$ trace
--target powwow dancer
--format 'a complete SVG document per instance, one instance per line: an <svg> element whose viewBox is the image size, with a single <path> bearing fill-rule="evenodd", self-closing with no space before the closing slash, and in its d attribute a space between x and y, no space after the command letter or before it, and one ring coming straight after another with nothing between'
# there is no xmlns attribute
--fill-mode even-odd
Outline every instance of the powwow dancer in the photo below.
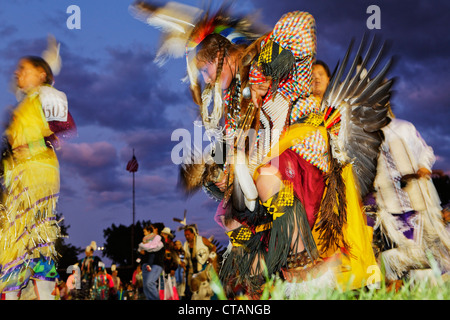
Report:
<svg viewBox="0 0 450 320"><path fill-rule="evenodd" d="M3 190L0 217L0 292L5 293L5 299L54 299L51 293L55 287L55 280L58 276L55 265L58 255L55 249L55 242L61 234L55 215L60 186L59 165L54 146L60 136L72 136L76 129L72 119L68 114L67 100L65 94L53 88L54 76L59 73L61 63L59 55L59 47L51 37L48 50L42 54L44 58L31 56L22 58L15 73L20 100L13 112L4 134L4 149L2 155L2 184ZM51 122L59 129L52 131Z"/></svg>
<svg viewBox="0 0 450 320"><path fill-rule="evenodd" d="M362 76L362 72L373 52L372 42L361 65L356 65L365 45L364 38L345 79L341 81L348 62L352 47L348 51L340 68L335 74L322 102L310 93L311 71L315 56L315 37L307 37L308 24L314 26L314 20L308 13L292 12L280 18L272 33L261 43L261 51L258 60L254 61L250 74L250 85L260 85L269 83L276 79L278 83L277 89L259 90L258 100L262 98L260 138L258 142L264 145L260 154L255 154L249 159L251 171L253 162L258 165L253 174L260 198L274 218L270 239L269 252L280 252L280 241L290 226L295 230L296 224L282 219L290 212L279 203L278 197L288 189L294 196L294 203L298 200L300 208L292 210L298 215L302 213L307 222L300 229L299 248L287 245L286 252L271 260L273 272L281 270L288 281L304 279L307 272L311 275L328 268L333 264L320 263L321 259L330 261L338 257L339 267L334 269L334 274L339 285L345 289L354 289L366 285L369 277L375 272L379 272L371 247L371 238L367 228L361 200L367 193L375 175L377 157L382 139L380 129L386 124L387 102L392 80L382 85L381 80L386 74L391 64L387 63L381 72L371 81L367 73ZM287 55L283 51L289 50L296 59L291 62L289 77L279 77L280 61L286 66L286 58L282 59L273 52ZM266 172L261 189L257 184L264 169L276 174L272 176ZM313 228L312 233L313 241L303 241L312 236L307 227ZM293 33L301 40L293 40ZM375 61L370 73L379 62ZM263 190L268 186L276 189Z"/></svg>
<svg viewBox="0 0 450 320"><path fill-rule="evenodd" d="M377 253L377 257L381 260L384 267L387 281L393 283L405 277L414 278L416 273L430 272L432 263L429 259L434 259L442 273L450 272L450 232L446 229L441 213L441 202L431 178L432 167L436 159L433 150L424 140L413 124L407 121L398 119L390 111L390 123L382 129L385 137L379 158L377 174L374 182L375 192L367 197L366 201L369 217L374 217L374 243Z"/></svg>
<svg viewBox="0 0 450 320"><path fill-rule="evenodd" d="M91 300L109 300L111 296L111 292L113 287L114 287L114 283L111 275L108 274L103 262L100 262L98 266L98 270L96 270L95 275L93 279L92 286L90 294L91 296Z"/></svg>
<svg viewBox="0 0 450 320"><path fill-rule="evenodd" d="M91 241L91 242L85 249L85 255L77 264L80 269L80 279L81 281L79 290L77 290L77 295L73 298L79 300L86 300L90 299L91 291L93 284L94 278L98 270L99 265L103 263L104 264L98 256L94 254L97 249L97 244L95 241Z"/></svg>
<svg viewBox="0 0 450 320"><path fill-rule="evenodd" d="M165 20L169 16L180 22L180 27L185 30L181 33L178 28L168 33L157 55L158 61L164 61L169 56L182 57L186 54L191 90L196 103L202 105L202 121L208 133L222 135L219 125L225 114L227 131L236 129L237 119L240 115L241 101L236 95L242 95L241 88L245 88L248 78L249 64L243 66L241 61L249 44L258 38L262 33L250 28L251 24L245 19L232 19L224 7L215 14L206 13L199 18L200 10L171 2L165 7L159 8L139 1L133 7L139 18L153 26L155 22L166 21L158 19L163 15ZM224 198L224 194L214 183L218 181L220 176L224 176L223 169L215 164L206 169L202 160L199 165L195 160L182 168L183 183L188 191L195 191L205 183L205 190L219 201ZM261 261L257 257L264 256L264 242L247 232L251 239L237 240L245 244L245 250L239 254L243 256L239 264L240 270L237 275L261 275L262 266L252 270L254 261ZM197 65L196 55L203 55L205 62L209 62L211 56L215 57L220 52L220 66L217 70L219 76L213 75L215 79L209 79L203 93L197 79L201 72ZM240 228L241 224L230 215L227 219L217 218L227 231L231 232ZM208 108L214 94L213 110L210 116ZM181 55L177 54L176 45L182 46ZM217 155L221 150L223 145L217 144ZM228 92L222 100L222 89ZM249 94L245 100L248 106L250 99ZM223 103L227 105L225 113ZM257 289L261 284L258 280ZM210 178L204 179L207 174ZM223 208L221 203L219 210ZM232 276L227 273L226 277ZM227 62L223 61L226 57Z"/></svg>
<svg viewBox="0 0 450 320"><path fill-rule="evenodd" d="M257 290L261 284L259 277L263 274L262 261L266 264L270 274L285 270L285 278L298 277L302 273L290 272L294 268L311 271L321 263L320 254L328 258L343 246L349 252L349 244L354 245L352 262L359 260L359 269L355 268L343 278L350 280L349 274L357 277L349 288L360 287L367 274L363 267L376 264L365 229L358 193L351 188L353 181L352 169L346 156L352 149L344 143L353 127L365 125L376 115L383 114L383 104L375 111L372 107L389 92L390 86L381 87L382 97L373 95L379 87L378 77L369 86L358 77L350 75L355 71L355 61L344 83L340 83L349 55L335 78L333 89L328 93L329 104L321 106L308 99L311 93L311 65L315 58L315 22L310 14L296 11L283 16L271 33L260 38L238 55L224 55L239 49L221 33L225 29L223 20L216 24L218 16L202 18L195 26L188 40L194 39L199 43L192 52L187 40L188 73L194 98L201 107L205 127L218 129L220 115L225 117L225 131L228 139L230 133L240 134L239 130L253 128L258 134L250 137L249 148L243 152L238 140L222 170L205 166L185 165L183 175L193 174L185 179L187 185L191 187L198 176L203 187L213 190L225 209L225 214L218 213L229 229L232 247L221 270L221 277L225 284L244 285L248 291ZM247 71L251 65L258 78L269 77L260 82L273 81L269 94L264 93L261 111L258 97L245 95L248 83ZM323 173L307 161L307 156L295 151L295 147L302 150L302 144L320 147L320 162L329 174L326 184L321 183ZM217 193L208 177L217 172L226 174L225 187L219 182L224 194ZM368 117L356 124L347 115L360 107ZM319 251L311 229L319 210L318 239L324 243ZM342 164L333 156L328 160L328 145L335 142L334 148L341 153ZM381 138L374 133L370 152L376 156ZM205 103L209 101L214 90L214 110L210 117L205 111ZM207 85L202 94L196 78L201 73ZM347 220L346 204L351 195L350 212L358 211ZM341 132L337 129L342 121L347 125ZM333 141L327 137L331 131L337 136ZM327 221L335 216L340 218L332 224ZM325 189L325 204L321 206L322 194ZM150 17L157 16L158 11L150 10ZM220 91L228 88L223 99ZM231 162L235 155L242 161ZM349 242L352 234L360 237ZM340 181L339 190L332 184ZM343 100L353 98L351 104ZM253 148L254 144L265 147ZM348 91L339 91L342 86ZM363 253L368 246L369 253ZM290 125L300 120L300 124ZM246 156L250 162L247 167ZM380 128L384 123L378 122Z"/></svg>

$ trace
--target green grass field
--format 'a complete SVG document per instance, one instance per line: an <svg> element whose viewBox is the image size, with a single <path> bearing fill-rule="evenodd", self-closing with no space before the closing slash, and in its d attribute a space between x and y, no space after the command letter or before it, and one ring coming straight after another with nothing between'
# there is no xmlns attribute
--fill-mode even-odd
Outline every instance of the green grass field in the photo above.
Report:
<svg viewBox="0 0 450 320"><path fill-rule="evenodd" d="M266 278L266 284L260 300L450 300L450 273L442 275L442 272L437 268L435 263L431 262L432 270L430 276L421 280L405 279L400 282L398 288L393 288L387 285L383 280L376 284L369 287L365 287L358 290L348 291L344 291L337 288L333 288L321 286L308 286L306 290L297 290L294 294L286 295L286 288L290 285L278 277ZM220 300L226 300L226 297L218 279L217 275L213 274L212 288ZM239 299L248 299L248 297L243 296Z"/></svg>

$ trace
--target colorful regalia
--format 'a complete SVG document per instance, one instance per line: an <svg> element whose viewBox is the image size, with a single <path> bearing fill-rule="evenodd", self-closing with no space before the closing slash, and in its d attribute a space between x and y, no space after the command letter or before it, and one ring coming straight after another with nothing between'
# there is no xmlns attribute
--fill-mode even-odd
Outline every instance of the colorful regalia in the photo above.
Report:
<svg viewBox="0 0 450 320"><path fill-rule="evenodd" d="M61 236L56 215L56 207L60 190L59 163L55 152L60 146L60 139L74 138L77 134L76 125L69 111L67 98L64 92L59 91L49 84L44 84L26 92L17 90L18 104L12 113L3 138L2 163L2 199L0 211L0 293L10 293L16 291L18 299L49 299L53 294L55 279L59 277L55 265L59 254L55 249L55 241ZM47 78L59 74L61 68L60 47L53 36L49 36L47 49L42 54L44 60L48 65ZM36 281L41 281L42 286L36 286Z"/></svg>
<svg viewBox="0 0 450 320"><path fill-rule="evenodd" d="M114 286L114 284L111 275L110 275L106 272L104 267L99 267L99 269L97 273L93 279L93 283L91 295L91 299L94 300L109 300L111 292L111 290Z"/></svg>
<svg viewBox="0 0 450 320"><path fill-rule="evenodd" d="M58 160L52 145L47 139L53 135L43 111L39 88L29 92L12 113L11 120L4 134L10 150L4 150L2 160L3 170L3 193L2 197L0 241L1 248L0 255L0 291L4 292L20 290L25 287L30 279L43 280L54 280L57 275L55 264L58 254L55 249L55 241L61 234L55 214L60 190L59 165Z"/></svg>
<svg viewBox="0 0 450 320"><path fill-rule="evenodd" d="M381 139L380 129L384 126L392 81L382 82L390 66L389 62L372 80L373 68L363 74L373 50L372 45L363 57L363 41L348 72L344 74L352 47L348 51L340 67L334 75L322 103L311 95L312 65L315 59L316 49L315 20L308 12L295 11L284 15L270 32L253 41L244 52L233 81L223 97L218 91L219 75L216 75L216 84L206 87L198 101L205 128L220 131L220 116L224 118L225 139L231 148L226 150L226 163L222 165L199 162L184 165L181 170L184 186L191 190L199 184L220 203L215 219L226 229L230 242L219 276L231 297L234 289L241 288L251 296L257 297L267 271L269 275L280 273L286 280L294 283L305 280L307 274L318 274L331 268L338 284L346 290L368 285L368 279L375 272L380 274L371 246L371 236L366 224L361 198L372 183ZM186 27L188 74L193 93L199 86L192 54L194 46L211 33L218 33L233 42L234 34L244 34L238 27L246 23L227 25L222 12L215 16L207 12L203 17L190 19ZM264 204L258 197L255 184L262 168L269 164L277 168L282 181L282 189ZM248 93L248 85L263 82L270 76L272 84L260 110L254 106ZM141 10L149 20L166 16L168 11L147 7L143 11L141 2ZM225 174L229 187L222 194L213 184ZM209 113L205 107L214 99L213 111ZM213 153L219 152L220 147L214 146ZM246 136L246 131L251 129L254 134Z"/></svg>
<svg viewBox="0 0 450 320"><path fill-rule="evenodd" d="M267 260L274 259L272 272L282 270L286 279L297 281L305 278L305 269L311 269L332 268L338 284L345 289L354 289L365 285L374 272L380 273L371 246L371 233L367 226L361 199L367 187L366 183L373 181L374 164L381 139L378 131L384 124L383 120L361 136L372 136L373 141L369 151L363 152L357 160L343 159L342 153L350 155L355 147L351 142L348 147L342 148L339 142L357 136L353 133L362 131L356 121L344 116L359 107L354 102L358 100L354 90L341 90L342 84L339 79L347 63L346 59L332 82L322 104L316 97L310 95L311 65L315 57L315 22L310 14L302 12L291 12L282 17L273 30L261 44L261 53L250 72L250 83L255 84L265 82L267 76L277 79L276 68L278 58L272 51L290 50L295 58L290 74L278 82L278 87L271 89L264 99L260 117L261 125L259 141L263 151L254 158L249 158L250 168L255 162L259 168L269 163L278 167L284 187L279 196L265 203L274 220ZM302 205L294 211L305 220L299 234L307 252L293 252L292 248L286 246L284 254L275 237L289 237L289 225L294 225L293 221L288 219L289 206L285 205L286 192L289 196L291 206L297 201ZM384 103L367 86L368 80L362 78L357 71L351 82L349 74L346 85L355 87L359 84L361 93L377 102ZM361 177L361 181L356 181L352 161L358 168L358 160L372 163L368 168L372 178L366 174ZM372 102L360 100L368 118L378 115L377 111L370 112ZM389 97L390 81L381 92ZM381 115L385 117L386 106L382 104L378 108L385 111ZM258 176L258 170L253 170L254 181ZM301 218L297 216L296 225L301 225ZM258 155L262 161L257 161ZM281 243L291 243L285 240Z"/></svg>

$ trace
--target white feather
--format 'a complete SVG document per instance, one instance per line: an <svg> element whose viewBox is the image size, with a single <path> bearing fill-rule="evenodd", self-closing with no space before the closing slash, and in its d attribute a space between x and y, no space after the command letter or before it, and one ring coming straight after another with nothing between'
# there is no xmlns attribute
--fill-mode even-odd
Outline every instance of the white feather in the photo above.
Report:
<svg viewBox="0 0 450 320"><path fill-rule="evenodd" d="M191 51L186 55L187 71L187 79L182 80L185 82L189 81L191 88L192 89L193 89L198 85L197 80L199 75L199 71L195 65L195 52Z"/></svg>
<svg viewBox="0 0 450 320"><path fill-rule="evenodd" d="M57 43L56 39L52 36L50 35L48 38L48 45L46 50L42 53L42 57L49 65L52 71L55 76L59 74L62 66L62 61L60 55L60 43Z"/></svg>
<svg viewBox="0 0 450 320"><path fill-rule="evenodd" d="M165 40L159 49L154 60L161 68L166 63L169 58L182 58L185 54L185 46L186 40L182 38L175 37Z"/></svg>
<svg viewBox="0 0 450 320"><path fill-rule="evenodd" d="M165 6L157 8L153 13L146 10L141 9L137 6L130 6L130 12L138 19L148 24L149 25L158 29L165 33L179 33L189 35L189 31L194 27L195 19L204 11L196 7L174 2L168 2Z"/></svg>
<svg viewBox="0 0 450 320"><path fill-rule="evenodd" d="M147 24L156 28L160 28L164 32L172 32L176 31L184 34L188 31L185 29L193 27L193 24L167 15L161 14L156 14L150 17L146 20Z"/></svg>
<svg viewBox="0 0 450 320"><path fill-rule="evenodd" d="M244 198L247 208L251 211L253 211L255 207L257 198L258 196L258 192L250 173L248 166L247 166L245 153L241 150L238 150L236 155L235 174L238 178L239 184L244 194Z"/></svg>
<svg viewBox="0 0 450 320"><path fill-rule="evenodd" d="M222 117L223 113L222 91L221 89L220 82L216 80L216 84L214 90L214 107L211 116L212 127L215 128L217 127Z"/></svg>

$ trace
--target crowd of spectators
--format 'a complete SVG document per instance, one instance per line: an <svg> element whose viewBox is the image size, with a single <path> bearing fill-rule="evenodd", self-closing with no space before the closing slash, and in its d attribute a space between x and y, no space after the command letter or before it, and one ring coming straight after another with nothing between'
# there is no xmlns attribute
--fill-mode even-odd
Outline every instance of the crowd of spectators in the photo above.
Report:
<svg viewBox="0 0 450 320"><path fill-rule="evenodd" d="M208 239L199 234L196 225L191 225L184 228L185 241L177 240L170 229L160 222L144 227L144 236L137 249L138 255L135 268L131 276L119 278L119 269L113 264L109 269L95 253L96 249L95 241L86 247L85 255L74 267L67 280L59 280L56 285L54 293L56 299L65 300L189 300L207 300L214 299L214 294L209 285L210 280L209 269L213 268L217 272L217 261L216 246Z"/></svg>

